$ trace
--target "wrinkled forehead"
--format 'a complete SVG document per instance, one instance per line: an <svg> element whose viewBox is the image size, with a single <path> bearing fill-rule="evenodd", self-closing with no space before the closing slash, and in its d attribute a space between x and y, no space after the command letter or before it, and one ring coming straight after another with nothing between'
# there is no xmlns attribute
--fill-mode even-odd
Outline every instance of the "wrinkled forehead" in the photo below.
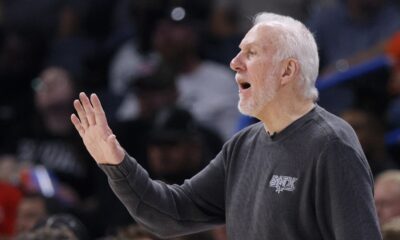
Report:
<svg viewBox="0 0 400 240"><path fill-rule="evenodd" d="M259 23L252 27L247 33L243 39L240 45L241 50L242 49L248 46L255 45L262 48L276 48L278 36L279 36L280 32L278 28L272 25L267 24L263 23Z"/></svg>

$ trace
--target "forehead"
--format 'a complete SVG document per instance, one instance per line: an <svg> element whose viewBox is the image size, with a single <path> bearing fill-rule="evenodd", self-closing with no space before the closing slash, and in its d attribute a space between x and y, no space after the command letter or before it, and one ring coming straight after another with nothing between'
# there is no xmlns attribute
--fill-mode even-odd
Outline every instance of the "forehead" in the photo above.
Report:
<svg viewBox="0 0 400 240"><path fill-rule="evenodd" d="M54 68L51 68L44 70L41 74L39 78L40 82L47 85L55 85L53 86L62 85L60 84L65 85L65 84L72 85L72 80L66 71L62 69Z"/></svg>
<svg viewBox="0 0 400 240"><path fill-rule="evenodd" d="M243 39L239 46L242 49L251 46L256 46L264 48L267 47L274 46L274 43L277 37L278 32L277 29L269 25L264 24L260 23L252 27L247 33Z"/></svg>
<svg viewBox="0 0 400 240"><path fill-rule="evenodd" d="M376 192L378 192L385 195L400 195L400 183L392 179L382 179L377 181L376 180L375 187Z"/></svg>

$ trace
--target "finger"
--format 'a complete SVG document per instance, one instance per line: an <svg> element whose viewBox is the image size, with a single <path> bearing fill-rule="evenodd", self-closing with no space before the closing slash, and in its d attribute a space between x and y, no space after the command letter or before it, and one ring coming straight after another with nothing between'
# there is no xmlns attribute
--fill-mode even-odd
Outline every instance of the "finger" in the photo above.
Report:
<svg viewBox="0 0 400 240"><path fill-rule="evenodd" d="M97 95L93 93L90 98L91 102L92 102L95 116L95 121L100 124L101 123L106 125L107 123L107 121L104 110L100 101Z"/></svg>
<svg viewBox="0 0 400 240"><path fill-rule="evenodd" d="M82 103L83 108L84 108L89 125L95 125L96 121L95 123L94 111L93 107L90 102L89 98L87 97L85 93L81 92L79 95L80 99Z"/></svg>
<svg viewBox="0 0 400 240"><path fill-rule="evenodd" d="M75 100L73 103L75 109L79 117L78 121L79 120L80 121L81 125L85 130L89 125L86 115L85 110L84 110L82 105L80 101L79 100Z"/></svg>
<svg viewBox="0 0 400 240"><path fill-rule="evenodd" d="M77 130L80 136L83 137L85 132L85 129L83 128L79 119L75 114L72 114L71 117L71 121Z"/></svg>

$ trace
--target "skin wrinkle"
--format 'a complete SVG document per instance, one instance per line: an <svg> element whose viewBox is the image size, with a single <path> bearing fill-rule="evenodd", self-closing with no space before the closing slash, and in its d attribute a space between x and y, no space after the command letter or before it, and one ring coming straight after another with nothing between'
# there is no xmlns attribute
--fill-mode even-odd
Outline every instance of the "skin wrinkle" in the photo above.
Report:
<svg viewBox="0 0 400 240"><path fill-rule="evenodd" d="M301 74L298 59L290 58L278 59L282 56L277 56L278 48L275 44L279 39L282 30L272 25L264 23L259 23L252 28L245 36L240 45L241 50L238 54L231 62L231 67L236 73L235 79L239 86L239 95L240 99L238 105L239 109L243 114L255 117L263 122L265 129L268 133L279 132L310 110L315 106L313 100L300 93L302 89L299 88L298 82ZM242 84L247 82L251 84L251 88L243 89ZM253 48L249 48L254 45L261 46L258 52Z"/></svg>
<svg viewBox="0 0 400 240"><path fill-rule="evenodd" d="M250 90L253 96L246 100L241 94L238 106L240 111L244 114L254 116L260 115L268 103L275 97L279 87L278 83L275 79L277 78L276 71L278 68L272 58L267 56L275 56L277 51L273 43L273 39L268 40L268 43L264 43L261 39L269 39L264 36L270 33L266 32L270 29L264 25L259 25L249 32L239 46L242 50L236 58L232 60L232 66L237 63L239 71L238 72L238 78L243 78L251 84ZM270 32L272 36L274 31Z"/></svg>

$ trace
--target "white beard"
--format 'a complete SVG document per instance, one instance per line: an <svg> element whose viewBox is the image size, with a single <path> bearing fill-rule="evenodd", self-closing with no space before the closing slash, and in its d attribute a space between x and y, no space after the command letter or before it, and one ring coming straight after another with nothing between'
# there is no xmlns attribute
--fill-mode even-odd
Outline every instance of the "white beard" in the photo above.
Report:
<svg viewBox="0 0 400 240"><path fill-rule="evenodd" d="M240 113L257 118L265 108L268 103L276 96L278 89L278 84L276 80L270 79L266 79L265 84L263 84L261 89L251 89L251 96L245 100L240 97L238 104L238 108Z"/></svg>

